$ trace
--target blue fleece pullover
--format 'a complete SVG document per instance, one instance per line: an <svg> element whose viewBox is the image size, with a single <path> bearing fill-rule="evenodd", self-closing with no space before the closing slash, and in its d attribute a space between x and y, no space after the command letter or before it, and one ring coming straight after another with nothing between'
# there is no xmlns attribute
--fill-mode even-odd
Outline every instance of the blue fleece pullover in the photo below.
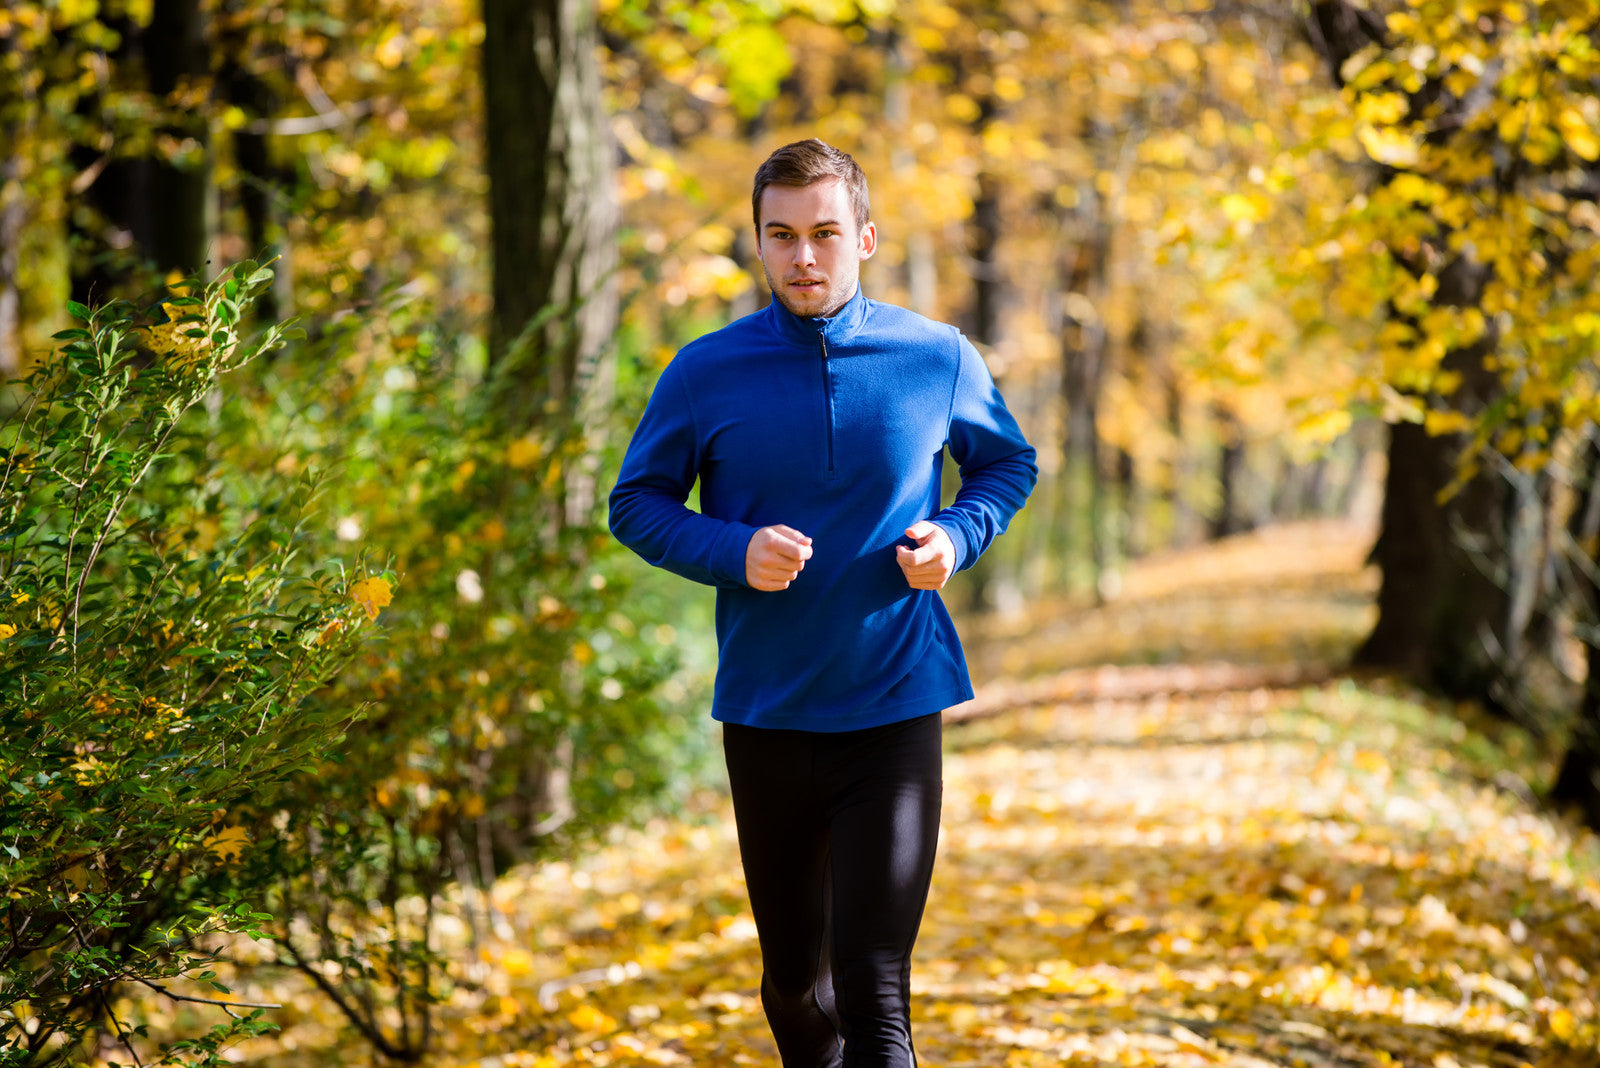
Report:
<svg viewBox="0 0 1600 1068"><path fill-rule="evenodd" d="M955 328L864 297L859 290L833 318L800 318L776 302L684 347L663 372L630 445L609 504L613 535L652 564L718 588L716 612L719 656L712 711L717 720L753 726L831 732L868 728L941 710L974 695L956 631L937 592L909 588L894 551L911 524L929 518L949 533L961 570L971 566L1024 503L1036 480L1035 454L1006 408L979 353ZM787 524L812 538L813 555L787 589L762 593L745 582L745 553L753 533L772 524ZM942 454L946 447L959 466L962 485L950 507L939 510ZM684 505L698 477L701 513Z"/></svg>

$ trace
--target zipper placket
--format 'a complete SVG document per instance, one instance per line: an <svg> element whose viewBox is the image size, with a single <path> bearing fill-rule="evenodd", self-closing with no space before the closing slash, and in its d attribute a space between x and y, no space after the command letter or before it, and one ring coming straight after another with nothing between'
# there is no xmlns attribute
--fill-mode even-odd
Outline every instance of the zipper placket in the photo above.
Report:
<svg viewBox="0 0 1600 1068"><path fill-rule="evenodd" d="M832 382L825 336L819 328L818 333L824 391L824 405L826 448L826 477L831 478L836 477L835 456L834 415L834 403Z"/></svg>

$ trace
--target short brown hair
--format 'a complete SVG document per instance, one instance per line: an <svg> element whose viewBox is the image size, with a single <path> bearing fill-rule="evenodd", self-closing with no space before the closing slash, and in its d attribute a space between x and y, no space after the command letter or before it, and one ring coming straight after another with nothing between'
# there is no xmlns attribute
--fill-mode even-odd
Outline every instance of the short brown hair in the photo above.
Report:
<svg viewBox="0 0 1600 1068"><path fill-rule="evenodd" d="M871 217L866 176L851 156L817 139L813 138L788 144L773 152L758 169L755 175L752 197L753 217L759 239L760 231L761 198L767 186L775 184L787 186L802 187L833 178L843 181L849 197L858 230L863 230Z"/></svg>

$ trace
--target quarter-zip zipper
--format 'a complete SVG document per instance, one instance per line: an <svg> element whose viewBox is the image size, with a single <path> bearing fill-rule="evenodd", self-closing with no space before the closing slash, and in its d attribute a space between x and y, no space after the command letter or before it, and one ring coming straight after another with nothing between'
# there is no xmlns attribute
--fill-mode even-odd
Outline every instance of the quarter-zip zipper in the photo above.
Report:
<svg viewBox="0 0 1600 1068"><path fill-rule="evenodd" d="M836 478L834 422L834 399L828 353L824 334L819 327L818 333L824 393L824 405L826 448L826 478Z"/></svg>

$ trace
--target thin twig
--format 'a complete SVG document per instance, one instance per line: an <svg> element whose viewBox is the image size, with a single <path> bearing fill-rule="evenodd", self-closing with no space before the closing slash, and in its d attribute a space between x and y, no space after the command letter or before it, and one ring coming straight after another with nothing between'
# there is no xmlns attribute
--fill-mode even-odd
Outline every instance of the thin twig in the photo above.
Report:
<svg viewBox="0 0 1600 1068"><path fill-rule="evenodd" d="M537 996L537 1002L544 1011L554 1013L559 1007L558 995L564 990L583 987L599 983L608 979L610 974L610 969L589 969L565 977L549 980L541 984Z"/></svg>
<svg viewBox="0 0 1600 1068"><path fill-rule="evenodd" d="M321 132L352 123L357 119L369 114L374 110L371 101L357 101L338 107L332 111L306 116L299 116L277 119L261 119L250 122L244 128L245 132L258 135L291 136L301 136Z"/></svg>
<svg viewBox="0 0 1600 1068"><path fill-rule="evenodd" d="M143 1063L131 1043L131 1039L124 1033L106 994L106 984L94 990L94 995L98 997L107 1016L110 1020L118 1038L127 1049L139 1068L143 1068ZM65 911L65 915L76 936L81 947L86 951L92 948L77 920L70 911Z"/></svg>
<svg viewBox="0 0 1600 1068"><path fill-rule="evenodd" d="M70 184L71 192L76 196L80 196L87 192L100 176L110 161L110 152L101 155L88 167L79 173Z"/></svg>
<svg viewBox="0 0 1600 1068"><path fill-rule="evenodd" d="M128 484L111 508L85 563L80 570L80 576L75 592L73 608L73 650L76 658L78 619L82 596L90 571L95 563L115 522L135 489L144 478L176 429L178 421L195 402L191 402L179 410L151 451L144 465Z"/></svg>
<svg viewBox="0 0 1600 1068"><path fill-rule="evenodd" d="M102 987L99 991L99 997L112 1026L117 1033L117 1041L122 1042L124 1048L133 1059L134 1065L144 1068L144 1063L139 1058L139 1050L134 1049L133 1040L122 1028L122 1020L117 1019L117 1010L110 1008L110 999L106 995L106 991Z"/></svg>
<svg viewBox="0 0 1600 1068"><path fill-rule="evenodd" d="M289 953L293 960L287 962L279 960L280 966L293 967L309 978L334 1004L358 1031L362 1033L381 1053L394 1059L402 1059L402 1050L391 1043L372 1020L359 1014L342 993L299 950L287 935L279 941Z"/></svg>
<svg viewBox="0 0 1600 1068"><path fill-rule="evenodd" d="M283 1005L275 1003L261 1003L238 1001L228 1001L178 993L158 983L142 978L136 981L175 1001L213 1005L223 1007L233 1019L242 1019L230 1010L234 1008L281 1009Z"/></svg>

